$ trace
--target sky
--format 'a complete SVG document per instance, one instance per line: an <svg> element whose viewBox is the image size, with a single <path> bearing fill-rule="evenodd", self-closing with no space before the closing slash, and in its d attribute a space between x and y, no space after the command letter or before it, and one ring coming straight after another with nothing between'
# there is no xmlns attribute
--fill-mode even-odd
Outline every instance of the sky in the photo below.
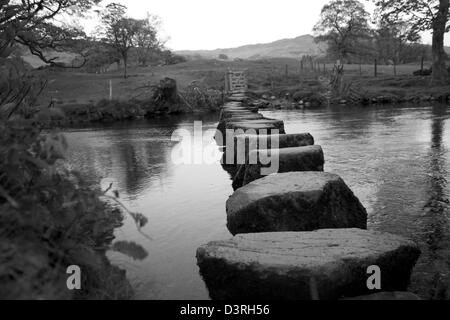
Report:
<svg viewBox="0 0 450 320"><path fill-rule="evenodd" d="M321 8L330 0L114 0L127 6L129 16L136 18L145 18L147 13L157 15L162 19L161 36L168 39L166 46L173 50L190 50L228 48L257 43L266 43L287 38L292 38L307 34L311 34L313 27L319 19ZM373 12L374 6L371 1L363 0L369 12ZM423 43L432 43L430 34L424 34ZM90 21L85 24L88 32L93 29L94 22ZM105 0L104 5L113 1ZM449 45L450 41L446 41Z"/></svg>

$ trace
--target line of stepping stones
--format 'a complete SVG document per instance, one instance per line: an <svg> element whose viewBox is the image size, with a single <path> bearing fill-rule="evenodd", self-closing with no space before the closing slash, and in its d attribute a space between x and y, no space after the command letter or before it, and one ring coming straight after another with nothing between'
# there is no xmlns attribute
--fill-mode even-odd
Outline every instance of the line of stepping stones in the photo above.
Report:
<svg viewBox="0 0 450 320"><path fill-rule="evenodd" d="M417 299L414 295L406 292L412 270L421 252L414 242L399 236L367 230L367 211L339 175L324 172L324 156L322 148L314 144L314 139L309 133L286 134L283 121L265 118L256 108L247 106L248 98L244 93L233 93L222 109L217 132L224 136L227 129L254 129L254 134L243 134L233 138L233 146L229 146L230 141L224 141L224 159L228 152L240 153L235 147L239 141L247 147L244 155L237 154L245 159L244 164L230 163L235 192L226 203L227 226L234 237L228 240L211 242L197 249L197 259L201 274L208 288L211 299L275 299L303 300L312 299L339 299L352 297L363 300L378 299ZM264 166L259 160L261 155L278 156L279 164L277 173L262 177L261 170ZM366 280L371 276L366 272L369 266L378 266L381 270L381 291L370 291ZM271 138L278 138L278 148L271 148ZM257 163L248 163L252 156L256 156Z"/></svg>

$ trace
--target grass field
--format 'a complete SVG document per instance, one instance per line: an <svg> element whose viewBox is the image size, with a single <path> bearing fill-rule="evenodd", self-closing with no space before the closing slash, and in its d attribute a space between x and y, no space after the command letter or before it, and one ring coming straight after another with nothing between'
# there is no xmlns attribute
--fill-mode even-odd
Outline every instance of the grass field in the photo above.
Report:
<svg viewBox="0 0 450 320"><path fill-rule="evenodd" d="M113 99L128 100L146 92L149 84L156 84L164 77L175 78L181 91L193 81L203 82L208 87L222 90L224 86L224 77L228 68L241 69L247 69L250 90L259 93L277 94L284 89L295 90L305 80L316 78L320 75L326 75L334 66L330 64L320 65L320 72L313 72L305 69L301 72L299 60L281 58L277 59L250 61L228 61L206 60L191 61L175 65L156 67L131 67L129 71L129 78L123 79L121 70L103 74L91 74L72 71L37 71L50 80L39 101L42 104L47 104L52 98L60 105L88 104L109 98L111 82ZM421 68L418 63L417 65L403 65L397 66L397 76L394 76L393 66L378 65L378 78L374 78L374 65L362 65L360 70L360 65L345 65L344 69L346 78L357 83L369 92L380 93L404 91L408 90L413 91L446 90L450 88L427 88L427 80L421 77L413 77L412 72Z"/></svg>

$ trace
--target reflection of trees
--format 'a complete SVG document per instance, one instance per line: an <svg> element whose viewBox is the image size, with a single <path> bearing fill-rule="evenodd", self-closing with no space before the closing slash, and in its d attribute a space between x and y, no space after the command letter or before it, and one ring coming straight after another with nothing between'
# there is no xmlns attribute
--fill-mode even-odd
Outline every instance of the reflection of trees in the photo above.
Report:
<svg viewBox="0 0 450 320"><path fill-rule="evenodd" d="M448 191L446 152L443 140L445 129L445 124L446 106L436 105L433 109L431 148L429 155L430 163L429 171L430 181L429 197L424 207L427 223L424 227L423 239L424 245L423 259L427 262L428 274L428 285L432 287L429 292L429 298L436 299L446 299L450 298L450 226L450 203Z"/></svg>
<svg viewBox="0 0 450 320"><path fill-rule="evenodd" d="M149 141L147 142L122 142L115 145L111 151L111 156L117 161L117 165L123 170L121 178L119 181L120 187L126 191L129 196L134 196L147 187L151 179L165 178L168 173L167 154L167 143L163 141Z"/></svg>
<svg viewBox="0 0 450 320"><path fill-rule="evenodd" d="M173 116L146 122L134 124L132 128L114 127L108 127L103 130L95 131L68 133L71 152L69 159L71 163L76 163L75 168L87 176L90 182L97 183L103 178L111 179L117 183L114 187L127 193L129 197L133 198L141 194L144 190L148 190L155 184L161 185L167 182L173 173L173 166L171 158L171 154L174 144L171 140L172 133L177 129L182 128L192 132L194 120L202 120L205 124L204 129L211 129L215 126L214 121L218 120L218 114L211 113L205 115L188 117L184 116L179 117Z"/></svg>

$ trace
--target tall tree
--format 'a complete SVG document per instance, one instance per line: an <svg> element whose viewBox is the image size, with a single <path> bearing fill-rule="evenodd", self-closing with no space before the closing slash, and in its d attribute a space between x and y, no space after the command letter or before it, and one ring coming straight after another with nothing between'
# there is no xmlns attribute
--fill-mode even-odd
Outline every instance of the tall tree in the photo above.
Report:
<svg viewBox="0 0 450 320"><path fill-rule="evenodd" d="M323 41L327 42L329 55L341 59L347 59L352 55L359 55L362 40L367 39L370 34L370 30L368 22L369 14L365 9L363 4L356 0L334 0L322 7L321 16L319 22L315 25L314 30L317 36L315 41Z"/></svg>
<svg viewBox="0 0 450 320"><path fill-rule="evenodd" d="M139 64L146 66L151 54L156 52L162 47L162 43L158 40L158 33L157 29L159 25L159 19L158 17L147 14L147 18L142 20L138 20L137 24L138 24L134 40L135 45Z"/></svg>
<svg viewBox="0 0 450 320"><path fill-rule="evenodd" d="M134 47L134 41L140 27L140 24L138 20L126 17L126 13L127 7L123 5L115 3L107 5L105 12L103 12L101 17L102 21L102 26L100 30L102 31L104 38L103 40L115 48L122 59L124 64L124 78L127 78L128 56L130 49Z"/></svg>
<svg viewBox="0 0 450 320"><path fill-rule="evenodd" d="M447 56L444 49L444 34L450 30L450 26L448 26L449 16L450 0L374 0L384 18L389 19L403 19L409 23L410 27L414 32L432 30L433 35L432 46L433 71L432 76L432 84L446 84L448 80L448 72L446 66L446 62Z"/></svg>

